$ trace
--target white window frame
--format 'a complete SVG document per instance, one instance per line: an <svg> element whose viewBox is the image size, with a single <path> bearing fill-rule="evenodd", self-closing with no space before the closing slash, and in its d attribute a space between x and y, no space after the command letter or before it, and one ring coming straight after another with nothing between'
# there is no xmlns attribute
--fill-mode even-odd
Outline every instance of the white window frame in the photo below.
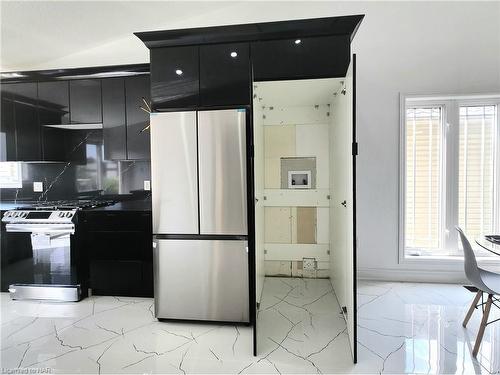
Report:
<svg viewBox="0 0 500 375"><path fill-rule="evenodd" d="M400 131L399 174L399 228L398 232L399 242L398 260L399 264L440 265L456 266L463 263L463 257L454 255L438 256L405 256L405 228L406 154L406 109L412 105L430 107L442 107L442 131L441 168L446 168L441 176L441 219L440 244L446 248L457 247L458 237L455 228L458 223L458 174L459 169L458 160L460 107L472 105L497 105L497 122L496 126L497 140L495 147L496 170L494 184L499 187L500 179L500 94L464 95L424 95L400 94ZM493 256L481 258L482 264L496 267L500 266L500 257L491 254ZM497 213L500 212L500 187L496 191L494 205ZM500 229L500 223L496 222L496 227ZM497 219L500 220L500 214L496 215Z"/></svg>

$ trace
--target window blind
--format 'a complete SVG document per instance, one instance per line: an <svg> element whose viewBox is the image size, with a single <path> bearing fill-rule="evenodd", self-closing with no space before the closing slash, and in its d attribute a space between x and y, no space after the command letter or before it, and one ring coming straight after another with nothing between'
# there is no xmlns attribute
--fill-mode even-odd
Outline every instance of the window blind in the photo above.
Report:
<svg viewBox="0 0 500 375"><path fill-rule="evenodd" d="M413 107L406 109L406 150L405 197L405 240L407 248L440 249L441 206L440 202L441 180L442 120L442 107Z"/></svg>
<svg viewBox="0 0 500 375"><path fill-rule="evenodd" d="M494 217L495 191L495 140L496 136L497 108L493 105L487 106L460 106L459 139L459 187L458 192L459 224L471 241L483 234L493 234L495 227Z"/></svg>

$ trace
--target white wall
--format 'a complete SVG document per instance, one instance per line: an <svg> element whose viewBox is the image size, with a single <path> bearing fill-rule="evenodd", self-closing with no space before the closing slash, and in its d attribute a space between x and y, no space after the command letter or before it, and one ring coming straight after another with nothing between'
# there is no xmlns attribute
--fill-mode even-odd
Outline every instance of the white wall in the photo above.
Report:
<svg viewBox="0 0 500 375"><path fill-rule="evenodd" d="M353 48L358 55L357 76L357 118L359 147L358 170L358 270L361 276L375 278L430 281L435 280L452 282L463 278L461 262L439 266L420 264L398 264L398 237L399 93L486 93L500 90L500 3L437 3L393 3L389 5L371 4L366 7L366 18L356 37Z"/></svg>
<svg viewBox="0 0 500 375"><path fill-rule="evenodd" d="M398 265L398 179L399 93L472 93L500 91L500 2L419 2L258 2L227 3L221 7L219 2L210 13L203 7L201 16L195 12L202 8L188 2L183 5L190 8L190 17L169 18L169 3L142 3L142 26L138 25L136 14L128 35L120 27L121 38L112 39L95 47L55 61L33 63L22 67L58 67L147 62L147 49L136 42L131 32L141 30L241 23L356 14L366 14L365 18L353 42L353 51L358 55L357 118L360 153L358 160L358 229L359 237L358 268L362 276L408 279L453 281L462 276L460 264L433 267L428 265ZM122 9L115 2L116 24L125 25ZM32 45L23 44L24 49L40 49L40 39L35 39ZM107 27L113 28L113 19L106 17ZM58 39L48 38L53 47ZM8 68L15 70L17 64L11 63Z"/></svg>

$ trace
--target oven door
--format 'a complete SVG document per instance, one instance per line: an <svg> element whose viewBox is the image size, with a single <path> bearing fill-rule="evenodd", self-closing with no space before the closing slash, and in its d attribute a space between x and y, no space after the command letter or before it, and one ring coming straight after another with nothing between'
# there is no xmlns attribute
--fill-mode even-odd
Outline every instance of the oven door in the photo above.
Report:
<svg viewBox="0 0 500 375"><path fill-rule="evenodd" d="M77 284L76 273L71 262L71 236L74 232L74 224L6 224L2 238L2 291L14 284L55 285L65 286Z"/></svg>

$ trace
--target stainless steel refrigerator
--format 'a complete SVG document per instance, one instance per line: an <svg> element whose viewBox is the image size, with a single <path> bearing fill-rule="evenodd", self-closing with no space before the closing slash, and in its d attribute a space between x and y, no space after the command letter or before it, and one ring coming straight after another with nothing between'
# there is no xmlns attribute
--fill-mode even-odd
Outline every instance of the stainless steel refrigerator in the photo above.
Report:
<svg viewBox="0 0 500 375"><path fill-rule="evenodd" d="M246 114L244 109L151 113L151 168L152 190L155 313L157 318L241 322L249 322L249 299L247 223Z"/></svg>

